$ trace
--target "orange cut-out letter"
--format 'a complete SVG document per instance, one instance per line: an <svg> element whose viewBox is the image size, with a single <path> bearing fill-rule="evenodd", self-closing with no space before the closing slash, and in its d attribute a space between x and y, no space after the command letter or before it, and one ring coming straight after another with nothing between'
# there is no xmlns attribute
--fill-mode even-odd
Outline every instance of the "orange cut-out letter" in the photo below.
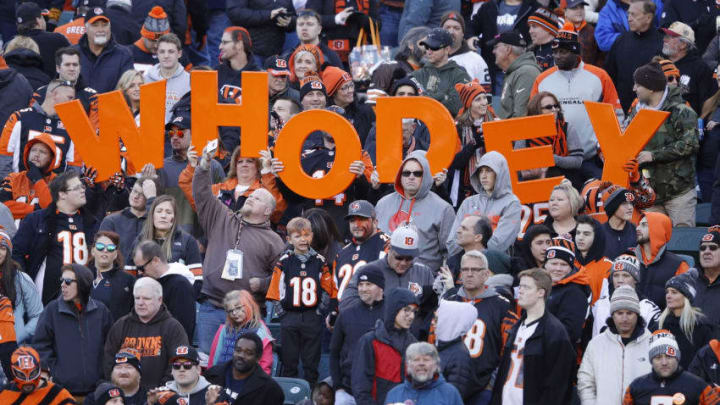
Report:
<svg viewBox="0 0 720 405"><path fill-rule="evenodd" d="M381 183L393 183L402 163L402 118L412 118L420 120L426 125L430 134L430 144L427 155L431 173L435 174L449 167L456 153L458 138L454 122L451 115L441 103L428 97L382 97L377 99L376 108L376 169Z"/></svg>
<svg viewBox="0 0 720 405"><path fill-rule="evenodd" d="M274 149L275 157L282 161L285 169L278 174L286 186L301 196L312 199L327 199L343 192L355 180L355 174L348 171L350 164L354 161L362 159L361 147L358 136L353 126L345 119L336 113L324 110L311 110L300 113L289 120L277 138ZM301 155L303 144L308 135L314 131L323 131L331 134L335 142L335 159L331 169L321 178L313 178L304 171L301 164Z"/></svg>
<svg viewBox="0 0 720 405"><path fill-rule="evenodd" d="M611 182L625 187L629 187L629 180L628 173L623 170L623 165L630 159L635 158L650 140L670 114L669 112L644 109L638 112L624 132L621 131L613 106L609 104L585 101L585 105L605 159L602 180Z"/></svg>
<svg viewBox="0 0 720 405"><path fill-rule="evenodd" d="M551 167L555 165L551 145L513 150L513 141L556 135L556 128L553 116L549 114L497 121L483 123L486 151L496 150L507 158L513 191L523 204L548 201L549 197L554 186L560 183L563 177L554 177L519 182L518 171L546 167Z"/></svg>
<svg viewBox="0 0 720 405"><path fill-rule="evenodd" d="M217 71L192 71L191 76L191 86L192 90L191 103L192 143L199 152L209 141L218 138L218 126L242 127L241 157L260 157L260 151L268 148L268 80L266 72L242 72L242 104L222 104L217 102L218 94Z"/></svg>
<svg viewBox="0 0 720 405"><path fill-rule="evenodd" d="M85 165L94 167L97 171L97 181L103 181L109 179L112 175L120 170L119 139L117 133L112 132L97 136L79 99L55 105L57 113L73 142L75 150L83 159Z"/></svg>

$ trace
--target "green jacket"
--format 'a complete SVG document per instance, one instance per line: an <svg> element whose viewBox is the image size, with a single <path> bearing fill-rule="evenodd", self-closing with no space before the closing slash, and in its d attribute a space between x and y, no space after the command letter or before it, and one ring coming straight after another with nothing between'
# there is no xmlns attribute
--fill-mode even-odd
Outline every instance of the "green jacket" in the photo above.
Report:
<svg viewBox="0 0 720 405"><path fill-rule="evenodd" d="M526 52L512 62L505 73L505 75L498 116L503 119L522 117L527 115L527 106L533 85L541 70L536 61L535 56L532 52Z"/></svg>
<svg viewBox="0 0 720 405"><path fill-rule="evenodd" d="M696 154L699 148L699 135L697 127L697 113L686 104L681 95L681 90L676 87L668 87L668 93L660 109L662 111L667 111L671 114L658 130L645 147L644 150L652 153L653 161L640 166L648 175L650 183L657 195L656 203L663 203L687 191L695 186L695 176ZM627 122L629 123L637 113L638 109L634 108Z"/></svg>
<svg viewBox="0 0 720 405"><path fill-rule="evenodd" d="M434 67L432 64L426 63L422 68L415 71L411 74L423 87L426 95L442 103L450 112L454 118L462 106L460 98L455 88L455 84L460 83L466 83L472 81L465 69L461 67L454 61L450 60L448 63L439 68Z"/></svg>

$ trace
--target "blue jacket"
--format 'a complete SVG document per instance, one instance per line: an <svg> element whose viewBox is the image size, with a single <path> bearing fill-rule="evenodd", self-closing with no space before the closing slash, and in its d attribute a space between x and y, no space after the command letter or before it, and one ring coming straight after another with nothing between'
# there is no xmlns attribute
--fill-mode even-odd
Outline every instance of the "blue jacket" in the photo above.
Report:
<svg viewBox="0 0 720 405"><path fill-rule="evenodd" d="M92 393L98 380L103 376L102 362L105 339L112 324L112 315L105 305L90 298L80 315L69 303L59 297L48 304L38 323L33 341L33 346L40 354L42 364L48 367L55 382L61 385L74 394L82 395Z"/></svg>
<svg viewBox="0 0 720 405"><path fill-rule="evenodd" d="M388 394L385 401L386 404L395 403L406 403L407 400L411 400L413 404L418 405L430 404L437 405L462 405L463 401L459 393L455 387L447 382L442 375L437 375L431 382L427 383L424 386L416 388L407 378L404 383L393 388Z"/></svg>
<svg viewBox="0 0 720 405"><path fill-rule="evenodd" d="M29 343L32 339L39 319L43 311L43 305L34 283L32 280L25 272L18 270L15 279L16 298L14 311L16 338L18 344L25 343Z"/></svg>
<svg viewBox="0 0 720 405"><path fill-rule="evenodd" d="M122 74L126 71L133 68L133 59L130 50L126 47L118 44L111 38L106 45L101 54L97 56L93 54L89 48L87 35L85 33L74 47L80 51L81 75L85 83L89 86L93 88L99 93L109 92L115 90L116 85Z"/></svg>
<svg viewBox="0 0 720 405"><path fill-rule="evenodd" d="M619 35L624 32L629 31L629 26L627 20L627 12L628 6L619 0L609 0L599 13L598 22L595 31L595 38L599 49L604 52L608 52ZM653 0L656 5L656 18L654 19L655 27L659 27L663 12L663 2L659 0Z"/></svg>
<svg viewBox="0 0 720 405"><path fill-rule="evenodd" d="M423 26L434 28L440 26L442 16L447 12L451 11L460 12L461 4L460 0L414 0L405 2L398 29L398 42L401 42L406 33L411 29L416 27Z"/></svg>

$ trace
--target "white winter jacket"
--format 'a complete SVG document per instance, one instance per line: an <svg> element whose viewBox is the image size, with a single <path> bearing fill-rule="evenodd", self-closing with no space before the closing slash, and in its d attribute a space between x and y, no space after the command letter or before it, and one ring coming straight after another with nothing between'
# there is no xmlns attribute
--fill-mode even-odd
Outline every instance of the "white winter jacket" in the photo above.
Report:
<svg viewBox="0 0 720 405"><path fill-rule="evenodd" d="M651 372L651 365L648 359L650 332L643 326L642 334L627 344L627 346L623 345L621 337L609 328L592 339L588 345L578 372L578 381L577 386L582 405L621 405L623 401L623 395L627 388L634 379Z"/></svg>

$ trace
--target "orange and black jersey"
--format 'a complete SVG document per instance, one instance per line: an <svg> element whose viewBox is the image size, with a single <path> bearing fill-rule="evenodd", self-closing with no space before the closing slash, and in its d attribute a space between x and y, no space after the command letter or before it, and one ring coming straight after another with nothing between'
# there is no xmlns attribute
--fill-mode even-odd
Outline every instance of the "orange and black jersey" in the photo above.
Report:
<svg viewBox="0 0 720 405"><path fill-rule="evenodd" d="M362 243L357 243L354 239L344 247L337 255L333 264L333 280L338 288L337 299L342 300L342 293L349 283L355 271L367 263L379 259L383 258L386 254L390 239L385 233L378 231Z"/></svg>
<svg viewBox="0 0 720 405"><path fill-rule="evenodd" d="M79 165L79 158L76 162L74 146L60 118L46 115L37 103L30 107L14 112L5 124L0 137L0 155L13 157L12 172L19 172L27 169L23 157L24 150L28 141L44 133L50 134L56 146L54 167L56 173L65 172L66 164Z"/></svg>
<svg viewBox="0 0 720 405"><path fill-rule="evenodd" d="M308 259L304 262L292 251L288 251L280 258L273 271L271 282L266 297L269 300L279 301L285 311L297 311L314 310L318 308L322 301L322 295L327 294L330 300L337 301L337 288L333 280L328 266L324 257L314 252L309 254ZM324 312L330 308L319 308ZM336 304L330 303L334 309Z"/></svg>
<svg viewBox="0 0 720 405"><path fill-rule="evenodd" d="M447 291L443 298L450 301L465 302L470 302L476 307L478 314L476 322L464 338L465 344L469 351L474 369L475 381L473 385L479 391L485 389L490 382L492 374L499 364L504 346L507 339L509 330L517 323L518 317L513 311L513 304L506 298L494 292L480 294L482 298L469 299L462 287L457 287Z"/></svg>
<svg viewBox="0 0 720 405"><path fill-rule="evenodd" d="M82 78L79 78L75 85L76 99L80 101L93 127L97 129L99 126L98 102L97 93L93 88L85 86L81 83ZM41 86L33 93L33 100L39 104L44 102L48 86Z"/></svg>
<svg viewBox="0 0 720 405"><path fill-rule="evenodd" d="M68 405L77 403L68 391L58 385L48 381L47 384L36 389L32 392L28 394L21 392L14 383L8 384L4 390L0 391L0 404L15 405Z"/></svg>
<svg viewBox="0 0 720 405"><path fill-rule="evenodd" d="M623 405L679 404L715 405L720 403L720 398L715 390L703 380L691 373L685 371L679 366L677 371L668 378L662 378L652 371L645 375L637 378L628 386L623 399Z"/></svg>

